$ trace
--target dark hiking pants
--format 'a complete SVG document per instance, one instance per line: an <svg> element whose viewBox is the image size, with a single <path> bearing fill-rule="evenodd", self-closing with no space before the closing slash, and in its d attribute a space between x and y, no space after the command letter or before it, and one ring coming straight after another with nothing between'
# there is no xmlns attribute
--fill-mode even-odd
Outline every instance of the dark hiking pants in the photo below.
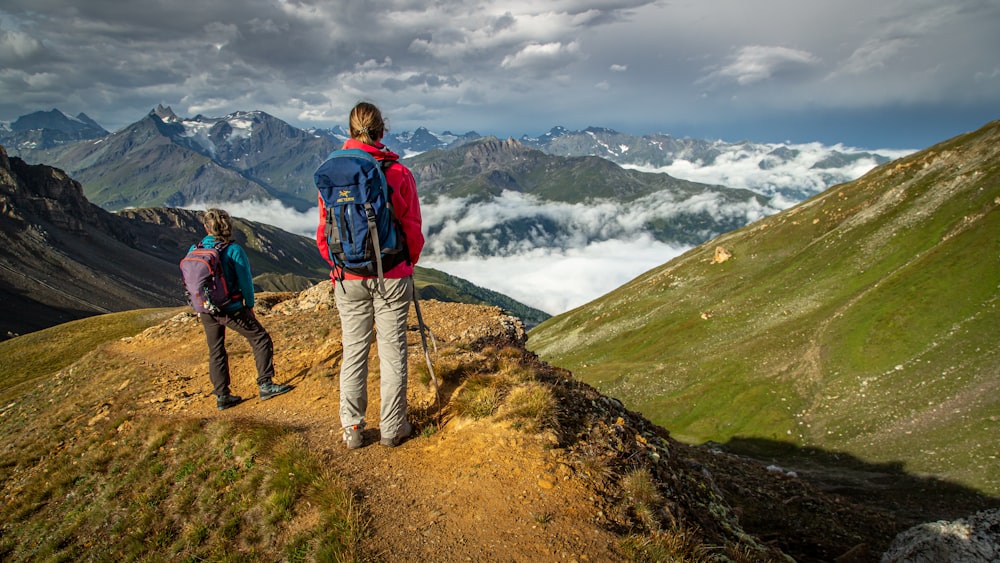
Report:
<svg viewBox="0 0 1000 563"><path fill-rule="evenodd" d="M209 374L215 396L229 395L230 376L228 354L225 345L226 327L233 329L247 339L252 348L256 365L258 385L271 382L275 374L273 360L273 343L269 334L259 322L251 308L243 308L234 312L215 315L200 313L199 317L203 325L209 350Z"/></svg>

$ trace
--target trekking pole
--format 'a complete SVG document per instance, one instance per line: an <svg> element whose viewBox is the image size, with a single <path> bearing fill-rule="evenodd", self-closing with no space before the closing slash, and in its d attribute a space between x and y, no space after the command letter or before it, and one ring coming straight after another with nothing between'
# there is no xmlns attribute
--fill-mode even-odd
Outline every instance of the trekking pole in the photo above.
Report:
<svg viewBox="0 0 1000 563"><path fill-rule="evenodd" d="M437 424L440 429L441 404L439 387L433 367L428 348L426 333L430 333L435 353L437 352L436 341L431 331L424 323L419 303L419 299L417 289L414 282L413 289L413 296L414 306L418 322L418 326L421 338L424 354L432 383L433 383L437 407Z"/></svg>

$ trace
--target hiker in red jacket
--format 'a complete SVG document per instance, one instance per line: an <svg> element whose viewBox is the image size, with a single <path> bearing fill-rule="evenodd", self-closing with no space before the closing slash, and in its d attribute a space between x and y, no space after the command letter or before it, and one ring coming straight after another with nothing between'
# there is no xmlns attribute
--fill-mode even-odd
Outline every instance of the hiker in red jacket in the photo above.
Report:
<svg viewBox="0 0 1000 563"><path fill-rule="evenodd" d="M349 449L362 447L368 396L367 391L368 359L374 332L380 359L380 422L381 444L393 448L407 438L413 430L407 416L407 350L406 333L410 302L413 296L413 272L424 244L421 215L415 180L409 169L398 162L399 156L386 148L381 142L386 129L380 110L372 104L362 101L351 110L349 124L351 137L342 148L363 150L382 163L387 183L392 189L392 202L394 213L402 228L407 258L384 272L384 293L377 278L357 275L340 269L331 259L325 229L327 212L321 196L319 205L320 215L316 238L320 253L332 266L331 278L336 286L335 297L342 328L343 359L340 374L340 418L344 429L343 438Z"/></svg>

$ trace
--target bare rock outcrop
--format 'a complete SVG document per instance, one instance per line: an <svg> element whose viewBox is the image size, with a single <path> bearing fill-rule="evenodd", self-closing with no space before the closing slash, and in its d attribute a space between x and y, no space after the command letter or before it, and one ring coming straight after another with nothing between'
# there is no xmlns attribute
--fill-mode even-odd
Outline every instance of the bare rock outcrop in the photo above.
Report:
<svg viewBox="0 0 1000 563"><path fill-rule="evenodd" d="M969 517L952 521L942 521L920 524L901 533L895 538L881 559L882 563L935 563L945 561L956 563L975 563L1000 561L1000 509L992 509L979 512Z"/></svg>

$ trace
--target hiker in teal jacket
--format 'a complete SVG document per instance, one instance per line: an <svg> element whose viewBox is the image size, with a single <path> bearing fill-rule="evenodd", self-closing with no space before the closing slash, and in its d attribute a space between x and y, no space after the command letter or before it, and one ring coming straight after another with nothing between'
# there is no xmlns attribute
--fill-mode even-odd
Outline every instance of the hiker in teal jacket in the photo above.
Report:
<svg viewBox="0 0 1000 563"><path fill-rule="evenodd" d="M230 242L232 234L232 219L226 211L219 209L209 209L204 213L203 222L207 235L202 241L202 246L209 247L219 242L229 243L221 255L224 275L233 302L223 307L219 314L199 313L209 349L209 374L219 411L239 404L243 398L231 393L228 355L225 345L226 327L231 328L246 338L252 347L257 371L257 382L261 401L290 391L293 386L274 384L273 342L269 334L260 323L254 312L255 299L252 275L248 258L243 248L238 243Z"/></svg>

